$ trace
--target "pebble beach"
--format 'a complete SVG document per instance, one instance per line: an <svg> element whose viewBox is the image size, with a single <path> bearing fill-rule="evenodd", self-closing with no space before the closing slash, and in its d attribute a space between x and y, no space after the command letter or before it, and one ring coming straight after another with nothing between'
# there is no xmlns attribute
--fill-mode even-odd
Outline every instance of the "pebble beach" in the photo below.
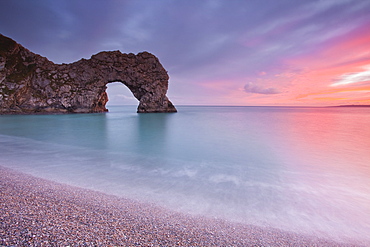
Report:
<svg viewBox="0 0 370 247"><path fill-rule="evenodd" d="M330 240L272 229L229 222L223 220L192 216L168 210L151 204L143 203L98 192L62 184L25 174L0 166L0 246L361 246L356 244L338 243Z"/></svg>

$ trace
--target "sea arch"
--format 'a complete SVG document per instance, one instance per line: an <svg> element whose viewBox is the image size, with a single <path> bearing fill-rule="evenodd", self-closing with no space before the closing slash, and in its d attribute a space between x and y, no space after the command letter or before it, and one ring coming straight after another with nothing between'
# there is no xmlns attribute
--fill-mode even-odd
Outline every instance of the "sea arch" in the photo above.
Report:
<svg viewBox="0 0 370 247"><path fill-rule="evenodd" d="M100 76L99 80L108 81L104 84L103 91L99 97L98 104L105 107L104 111L106 111L105 105L108 101L108 97L106 91L108 83L120 82L126 86L131 91L133 95L139 102L137 113L163 112L175 112L177 111L173 104L169 100L166 95L168 88L168 83L169 77L166 71L155 56L147 52L143 52L136 55L132 54L123 54L118 51L111 52L102 52L92 56L90 60L95 64L101 65L98 69ZM106 61L111 61L107 66Z"/></svg>
<svg viewBox="0 0 370 247"><path fill-rule="evenodd" d="M127 86L139 103L137 112L141 113L160 112L176 112L176 108L166 96L169 77L166 71L155 56L147 52L135 54L124 54L119 51L100 52L89 59L82 59L76 62L68 64L56 64L41 56L31 52L7 37L0 35L0 114L53 113L95 113L108 111L106 105L108 98L106 90L108 83L120 82Z"/></svg>

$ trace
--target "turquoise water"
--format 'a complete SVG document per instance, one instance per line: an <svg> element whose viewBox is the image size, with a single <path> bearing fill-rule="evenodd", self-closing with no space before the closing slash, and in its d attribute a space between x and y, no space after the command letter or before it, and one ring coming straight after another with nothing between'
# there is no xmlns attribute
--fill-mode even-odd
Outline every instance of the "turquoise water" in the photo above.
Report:
<svg viewBox="0 0 370 247"><path fill-rule="evenodd" d="M361 241L370 245L370 117L370 108L298 108L276 107L209 107L179 106L179 113L163 114L137 114L135 106L109 107L110 112L105 114L48 115L16 116L0 116L0 164L41 177L117 195L155 203L168 208L187 213L227 219L248 224L275 227L281 229L327 237L336 240Z"/></svg>

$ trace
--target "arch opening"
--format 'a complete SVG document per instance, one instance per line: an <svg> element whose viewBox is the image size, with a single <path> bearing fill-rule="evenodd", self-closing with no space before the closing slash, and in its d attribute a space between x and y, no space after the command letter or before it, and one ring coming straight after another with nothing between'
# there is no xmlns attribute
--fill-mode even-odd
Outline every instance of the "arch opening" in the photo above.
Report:
<svg viewBox="0 0 370 247"><path fill-rule="evenodd" d="M117 81L116 82L112 82L107 84L106 86L107 86L106 92L108 96L108 101L106 105L106 106L109 110L110 105L111 106L134 105L137 106L139 102L134 96L133 94L128 87L121 82Z"/></svg>

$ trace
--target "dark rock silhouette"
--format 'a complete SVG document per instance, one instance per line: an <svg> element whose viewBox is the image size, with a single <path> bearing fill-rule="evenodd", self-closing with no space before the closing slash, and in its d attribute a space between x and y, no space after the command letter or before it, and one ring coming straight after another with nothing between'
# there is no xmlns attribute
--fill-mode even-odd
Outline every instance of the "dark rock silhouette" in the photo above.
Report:
<svg viewBox="0 0 370 247"><path fill-rule="evenodd" d="M176 112L176 109L166 96L168 85L168 74L155 56L147 52L143 52L136 55L132 54L123 54L119 51L100 52L89 59L83 59L70 64L55 64L46 58L31 52L13 40L0 34L0 114L23 114L46 113L95 113L108 111L105 106L108 100L106 85L111 82L121 82L129 88L133 94L139 101L137 112L141 113L160 112Z"/></svg>

